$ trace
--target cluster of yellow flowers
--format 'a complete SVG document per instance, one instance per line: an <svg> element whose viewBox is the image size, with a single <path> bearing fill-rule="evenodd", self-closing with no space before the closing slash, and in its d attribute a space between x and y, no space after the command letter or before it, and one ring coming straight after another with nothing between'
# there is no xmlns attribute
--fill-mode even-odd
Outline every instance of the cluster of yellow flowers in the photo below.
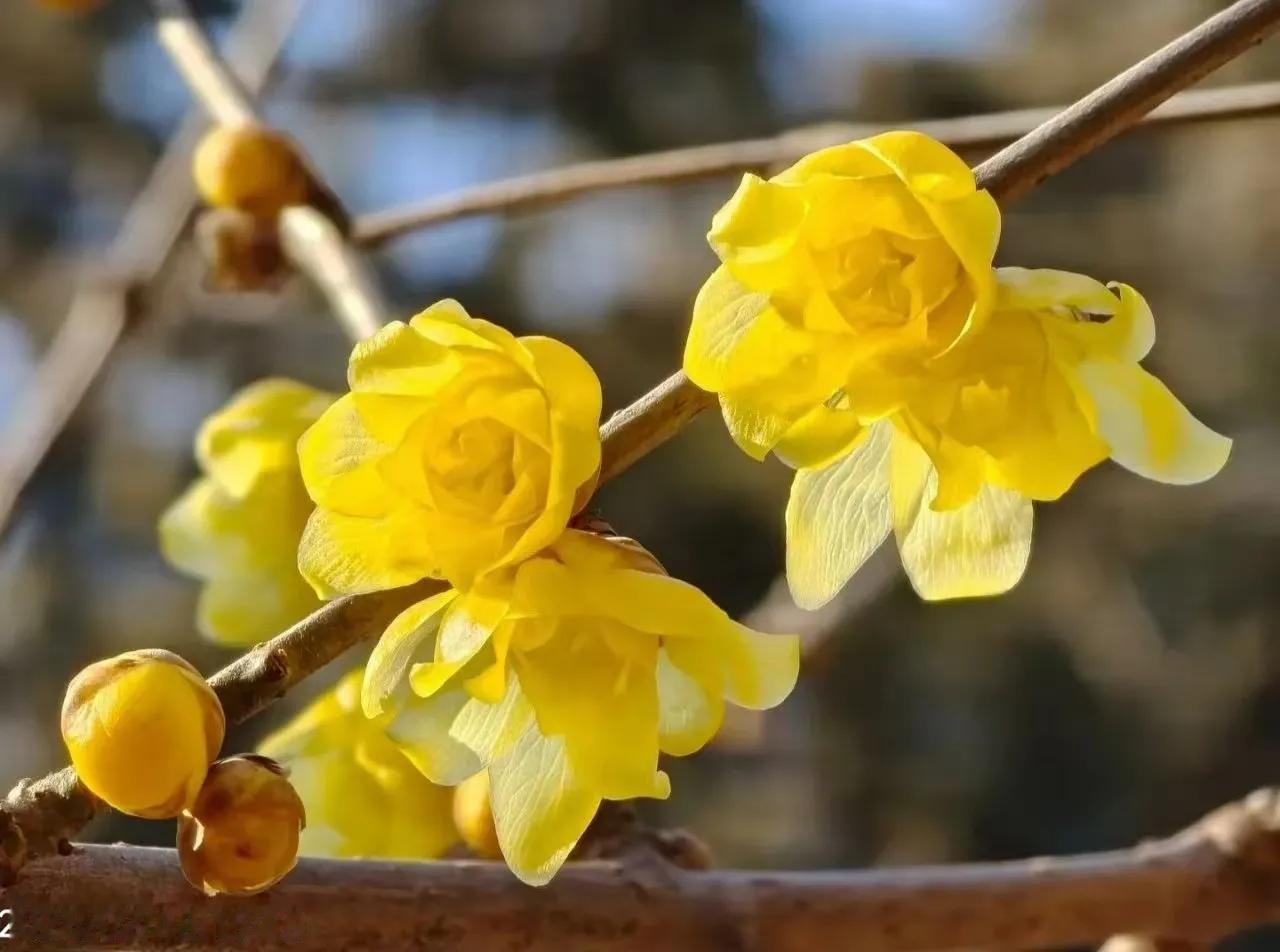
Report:
<svg viewBox="0 0 1280 952"><path fill-rule="evenodd" d="M313 820L300 840L303 851L341 856L439 856L461 838L482 856L499 851L521 880L546 883L573 850L603 800L669 796L660 756L694 753L718 731L726 702L760 710L781 702L797 680L798 639L755 632L732 620L697 589L673 578L636 541L585 530L574 523L595 489L601 460L599 379L571 348L545 337L517 337L446 300L354 347L348 370L349 392L336 398L288 380L252 385L203 426L196 445L203 476L161 519L162 546L173 563L206 581L198 612L202 632L227 644L250 644L293 622L325 599L440 579L442 590L404 611L386 629L367 662L261 746L288 766ZM693 382L718 394L733 439L756 459L773 453L797 471L786 515L788 580L801 607L826 603L893 529L912 585L929 600L996 594L1018 582L1029 556L1032 500L1056 500L1086 470L1109 457L1141 475L1179 484L1205 479L1224 465L1230 443L1201 424L1138 364L1153 344L1153 316L1136 290L1062 272L992 267L1001 225L997 208L956 155L924 136L901 131L821 151L768 181L750 175L715 219L709 238L723 262L696 299L684 364ZM206 751L183 750L180 717L151 738L167 754L153 765L180 781L158 807L141 777L126 780L109 801L133 812L204 812L206 830L179 836L217 853L246 829L226 821L231 800L205 796ZM119 747L71 728L68 742L87 785L119 773ZM260 762L248 760L224 769L267 818L288 810L242 777ZM145 702L157 711L174 702L170 681L156 681ZM190 861L189 877L208 888L212 861ZM291 847L266 842L261 855L276 859ZM254 875L223 872L242 888Z"/></svg>
<svg viewBox="0 0 1280 952"><path fill-rule="evenodd" d="M1065 272L992 267L1001 225L996 205L956 154L920 133L894 132L816 152L768 181L750 174L714 219L709 238L722 263L697 295L684 368L696 384L719 395L727 428L744 451L760 460L771 452L797 470L786 514L788 580L798 605L815 609L831 599L892 530L914 589L928 600L1004 593L1021 578L1030 550L1033 500L1057 500L1084 471L1108 457L1142 476L1171 483L1194 483L1214 475L1226 462L1231 442L1205 427L1139 364L1155 339L1152 314L1136 290Z"/></svg>

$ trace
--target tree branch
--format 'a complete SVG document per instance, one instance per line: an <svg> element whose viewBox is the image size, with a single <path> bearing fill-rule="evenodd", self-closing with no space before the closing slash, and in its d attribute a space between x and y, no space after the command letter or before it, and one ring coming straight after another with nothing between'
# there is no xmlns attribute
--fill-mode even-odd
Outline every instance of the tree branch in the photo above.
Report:
<svg viewBox="0 0 1280 952"><path fill-rule="evenodd" d="M187 116L134 201L117 236L106 251L104 264L74 291L68 314L34 373L32 381L11 414L12 422L0 440L0 534L8 526L20 495L83 400L136 316L139 293L160 274L197 203L191 179L191 156L208 122L195 111ZM299 0L261 0L250 6L228 40L228 59L246 89L260 89L297 13Z"/></svg>
<svg viewBox="0 0 1280 952"><path fill-rule="evenodd" d="M309 277L325 297L351 341L358 341L375 334L384 322L386 309L373 275L343 233L348 217L330 188L318 176L311 165L304 161L312 180L313 207L289 208L282 213L277 225L283 250L296 269ZM184 0L151 0L157 15L157 36L191 90L215 121L225 125L245 125L260 121L247 93L212 47Z"/></svg>
<svg viewBox="0 0 1280 952"><path fill-rule="evenodd" d="M65 861L36 864L3 898L13 910L14 936L32 948L157 949L287 948L300 952L311 950L438 947L463 952L502 948L628 952L757 949L785 952L837 947L869 952L935 952L946 949L1030 949L1097 943L1115 932L1136 931L1161 938L1156 948L1194 948L1280 916L1280 791L1265 790L1216 811L1180 834L1125 850L1052 859L894 870L810 872L685 871L656 864L571 863L544 889L528 889L498 863L402 863L304 859L288 878L260 897L207 899L185 884L172 850L116 846L79 847Z"/></svg>
<svg viewBox="0 0 1280 952"><path fill-rule="evenodd" d="M912 128L965 153L998 148L1052 120L1067 107L1057 106L1005 111L952 118L875 123L829 123L797 129L771 138L738 141L590 162L533 173L468 188L408 206L359 216L353 224L353 238L357 243L375 245L421 230L464 218L489 214L509 214L558 203L598 191L700 180L788 165L815 150L897 128ZM1262 82L1180 93L1137 121L1134 126L1163 128L1207 121L1275 115L1280 112L1280 82Z"/></svg>
<svg viewBox="0 0 1280 952"><path fill-rule="evenodd" d="M1137 121L1142 107L1149 108L1280 26L1280 0L1241 0L1074 105L1057 118L1001 152L976 170L981 182L1004 204ZM229 702L228 718L234 721L267 705L291 685L360 640L378 635L393 614L425 594L436 583L421 583L412 587L337 600L209 679ZM21 782L0 805L0 875L13 876L28 859L58 851L97 810L92 798L66 769L36 782ZM679 372L605 424L602 481L612 478L674 434L714 399L698 390ZM1129 928L1144 933L1146 923L1130 922L1099 931L1099 936Z"/></svg>

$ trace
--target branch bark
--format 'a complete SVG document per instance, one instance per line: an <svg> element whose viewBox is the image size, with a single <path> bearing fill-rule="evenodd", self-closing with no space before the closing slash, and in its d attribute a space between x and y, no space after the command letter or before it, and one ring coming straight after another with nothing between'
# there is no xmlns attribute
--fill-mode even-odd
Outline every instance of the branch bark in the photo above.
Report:
<svg viewBox="0 0 1280 952"><path fill-rule="evenodd" d="M1280 26L1280 0L1241 0L1065 111L1062 115L999 153L976 170L981 183L1006 205L1039 182L1131 125L1147 110ZM235 721L267 705L291 685L360 640L376 636L395 613L431 590L434 583L337 600L209 679L229 701L228 719ZM0 876L12 877L28 859L58 851L98 809L89 794L63 771L36 782L22 781L0 805ZM615 476L677 432L713 400L678 373L605 424L602 481ZM1099 932L1146 931L1144 923L1131 922Z"/></svg>
<svg viewBox="0 0 1280 952"><path fill-rule="evenodd" d="M332 949L445 948L458 952L508 948L527 950L591 949L600 952L647 952L656 948L694 952L735 949L806 952L816 948L845 948L868 952L936 952L947 949L1040 949L1100 942L1113 933L1135 931L1160 938L1156 948L1194 948L1280 916L1280 791L1265 790L1216 811L1180 834L1120 851L1012 862L889 870L810 872L685 871L659 864L571 863L544 889L528 889L499 864L466 862L406 863L304 859L290 876L264 895L247 899L202 897L182 879L173 850L117 846L79 847L63 861L35 864L2 901L13 910L15 948L166 949L288 948L297 952Z"/></svg>
<svg viewBox="0 0 1280 952"><path fill-rule="evenodd" d="M771 138L738 141L588 162L510 178L465 189L408 206L360 216L353 225L353 239L360 244L377 245L419 230L465 218L489 214L509 214L560 203L597 191L694 181L785 166L816 150L896 128L911 128L931 136L960 152L973 153L999 148L1052 120L1068 107L1054 106L931 120L903 120L891 123L854 123L834 122L796 129ZM1201 122L1280 114L1280 82L1261 82L1180 93L1137 121L1134 127L1163 128Z"/></svg>

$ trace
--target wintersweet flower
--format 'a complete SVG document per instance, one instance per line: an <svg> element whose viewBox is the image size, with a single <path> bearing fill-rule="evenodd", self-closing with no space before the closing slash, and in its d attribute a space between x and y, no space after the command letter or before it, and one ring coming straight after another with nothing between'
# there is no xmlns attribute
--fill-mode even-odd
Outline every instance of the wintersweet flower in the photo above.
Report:
<svg viewBox="0 0 1280 952"><path fill-rule="evenodd" d="M944 145L915 132L892 132L813 153L769 181L748 174L733 197L715 216L708 238L722 262L698 293L684 356L684 371L703 389L718 393L729 432L745 451L761 460L773 449L783 457L810 438L813 426L856 425L852 415L829 419L819 411L836 399L860 416L879 413L897 398L893 377L868 371L887 362L932 356L946 351L984 323L995 297L992 262L1000 230L999 212L991 196L976 187L971 169Z"/></svg>
<svg viewBox="0 0 1280 952"><path fill-rule="evenodd" d="M356 668L287 724L260 742L259 752L285 765L306 809L308 824L301 836L300 851L303 855L387 859L431 859L443 855L458 839L452 816L453 790L432 784L384 733L390 716L367 719L359 708L363 668Z"/></svg>
<svg viewBox="0 0 1280 952"><path fill-rule="evenodd" d="M204 636L227 645L249 645L273 636L317 608L320 603L297 570L297 548L312 506L301 481L296 448L297 440L333 401L334 396L287 379L266 379L246 387L201 426L196 442L196 456L203 474L160 518L159 535L162 552L172 565L205 581L197 607L197 624Z"/></svg>
<svg viewBox="0 0 1280 952"><path fill-rule="evenodd" d="M402 586L426 577L444 578L463 588L483 573L524 559L553 542L593 490L600 463L599 421L602 391L591 367L568 346L546 337L517 337L486 321L472 318L455 301L442 301L405 323L394 322L353 350L349 366L350 392L337 401L304 436L299 445L303 479L318 508L309 521L299 552L300 569L322 597Z"/></svg>
<svg viewBox="0 0 1280 952"><path fill-rule="evenodd" d="M786 517L788 578L798 605L816 608L832 597L892 530L915 591L929 600L991 595L1007 591L1022 577L1030 551L1033 500L1056 500L1086 471L1107 458L1146 478L1173 484L1197 483L1215 475L1227 461L1231 443L1196 419L1161 382L1138 365L1154 343L1154 319L1143 297L1125 284L1106 286L1084 276L1054 270L1000 269L998 304L986 325L948 353L910 368L899 366L894 383L899 399L893 410L878 419L863 417L839 399L824 407L799 456Z"/></svg>
<svg viewBox="0 0 1280 952"><path fill-rule="evenodd" d="M719 728L725 701L760 710L778 704L794 686L798 663L797 638L759 634L733 621L696 588L666 576L651 555L632 542L569 529L544 551L511 568L485 576L466 592L445 591L403 612L385 631L367 667L362 700L370 717L396 712L388 731L427 776L441 784L456 784L487 770L493 818L501 851L517 876L531 884L547 883L566 859L603 800L669 796L669 779L658 767L659 753L683 756L700 749Z"/></svg>

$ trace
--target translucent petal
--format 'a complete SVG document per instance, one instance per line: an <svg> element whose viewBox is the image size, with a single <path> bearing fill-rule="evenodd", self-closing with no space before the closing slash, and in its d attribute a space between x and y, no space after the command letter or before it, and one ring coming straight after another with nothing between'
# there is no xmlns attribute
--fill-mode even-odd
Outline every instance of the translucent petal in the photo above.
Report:
<svg viewBox="0 0 1280 952"><path fill-rule="evenodd" d="M741 284L723 266L716 269L703 285L695 298L692 320L684 351L683 368L693 382L705 390L719 392L729 385L729 372L737 347L759 317L769 307L767 295L753 292Z"/></svg>
<svg viewBox="0 0 1280 952"><path fill-rule="evenodd" d="M410 698L387 725L387 736L398 745L404 754L422 774L435 783L447 785L457 784L483 769L483 763L472 749L451 735L451 728L466 705L472 702L464 690L454 689L440 692L429 698Z"/></svg>
<svg viewBox="0 0 1280 952"><path fill-rule="evenodd" d="M399 587L436 574L436 564L422 537L419 520L411 510L395 510L384 518L366 519L317 509L308 521L299 546L298 561L300 572L321 598L331 598L341 594L354 594Z"/></svg>
<svg viewBox="0 0 1280 952"><path fill-rule="evenodd" d="M370 435L353 394L347 394L334 403L302 436L297 445L297 456L304 483L311 498L320 506L351 516L375 517L385 515L394 506L389 487L382 477L377 464L392 448Z"/></svg>
<svg viewBox="0 0 1280 952"><path fill-rule="evenodd" d="M1007 267L996 270L999 283L999 307L1004 308L1022 308L1043 312L1051 333L1070 341L1080 357L1103 358L1129 362L1140 361L1148 354L1155 341L1154 317L1145 299L1132 287L1122 284L1107 286L1087 276L1064 271Z"/></svg>
<svg viewBox="0 0 1280 952"><path fill-rule="evenodd" d="M900 554L911 583L920 597L928 601L995 595L1008 591L1022 578L1030 553L1033 514L1031 501L1013 491L985 484L971 501L957 509L937 513L929 504L937 489L937 473L927 455L911 439L897 434L893 440L892 463L893 520Z"/></svg>
<svg viewBox="0 0 1280 952"><path fill-rule="evenodd" d="M423 337L447 348L469 348L495 351L505 354L527 373L532 372L534 363L521 347L521 341L504 328L483 319L471 317L460 303L452 299L444 299L434 304L411 319L410 326Z"/></svg>
<svg viewBox="0 0 1280 952"><path fill-rule="evenodd" d="M1231 440L1213 431L1190 413L1161 381L1135 364L1105 361L1083 363L1078 369L1079 378L1095 404L1097 432L1110 446L1112 459L1128 469L1147 478L1173 484L1194 484L1212 477L1225 465L1231 449Z"/></svg>
<svg viewBox="0 0 1280 952"><path fill-rule="evenodd" d="M509 678L506 694L501 702L496 704L488 703L472 698L465 704L450 728L450 736L470 749L487 765L505 757L534 721L534 711L523 691L517 678Z"/></svg>
<svg viewBox="0 0 1280 952"><path fill-rule="evenodd" d="M366 665L361 692L361 706L366 717L374 718L386 712L392 712L401 706L410 693L408 679L410 667L431 647L445 609L457 598L458 593L451 589L429 597L405 610L392 621L377 642Z"/></svg>
<svg viewBox="0 0 1280 952"><path fill-rule="evenodd" d="M583 357L567 345L555 339L539 336L520 337L519 342L532 359L538 378L546 390L547 396L554 413L569 427L589 433L598 433L602 403L601 384L595 372Z"/></svg>
<svg viewBox="0 0 1280 952"><path fill-rule="evenodd" d="M543 738L531 725L509 755L489 768L490 793L497 835L506 861L516 876L529 885L544 885L555 875L595 815L601 799L596 792L587 788L571 769L562 738Z"/></svg>
<svg viewBox="0 0 1280 952"><path fill-rule="evenodd" d="M461 362L457 354L402 322L394 321L384 326L374 336L356 344L351 354L348 368L350 390L393 395L425 396L436 392L458 374Z"/></svg>
<svg viewBox="0 0 1280 952"><path fill-rule="evenodd" d="M695 676L673 662L669 652L665 646L659 651L656 673L659 703L659 744L662 752L675 756L686 756L702 748L718 731L723 719L724 705L718 677L708 686Z"/></svg>
<svg viewBox="0 0 1280 952"><path fill-rule="evenodd" d="M824 469L802 469L796 473L786 511L787 577L792 594L799 606L814 610L829 601L885 539L891 526L888 472L892 425L882 421L865 430L866 435L846 456Z"/></svg>
<svg viewBox="0 0 1280 952"><path fill-rule="evenodd" d="M797 681L799 662L799 639L793 635L777 635L758 632L738 623L734 623L724 646L726 671L725 694L728 700L742 707L758 710L768 709L777 705L791 693Z"/></svg>
<svg viewBox="0 0 1280 952"><path fill-rule="evenodd" d="M208 639L227 646L249 646L267 640L284 631L306 615L320 607L319 601L291 563L285 562L275 573L226 575L213 576L205 584L198 599L196 618L199 632Z"/></svg>
<svg viewBox="0 0 1280 952"><path fill-rule="evenodd" d="M774 451L780 460L795 469L822 469L850 451L862 435L863 428L856 413L850 410L835 410L820 404L790 427L774 447Z"/></svg>

